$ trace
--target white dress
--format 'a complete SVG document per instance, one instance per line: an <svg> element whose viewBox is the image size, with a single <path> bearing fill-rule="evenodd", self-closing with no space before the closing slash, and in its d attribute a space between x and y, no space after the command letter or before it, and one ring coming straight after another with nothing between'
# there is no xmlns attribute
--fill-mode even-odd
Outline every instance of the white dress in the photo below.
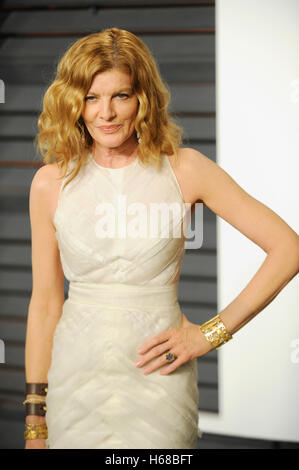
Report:
<svg viewBox="0 0 299 470"><path fill-rule="evenodd" d="M54 220L64 275L69 282L68 298L64 302L62 314L54 333L51 364L48 373L48 384L46 421L48 429L47 448L52 449L195 449L200 432L198 428L198 374L196 358L184 364L168 375L159 375L160 368L146 375L134 363L140 356L137 351L138 346L157 334L181 324L181 311L177 295L181 265L185 250L185 236L174 236L171 228L180 226L182 219L170 211L169 217L164 216L157 237L148 236L149 231L133 237L135 225L148 227L153 224L140 223L136 215L150 210L152 203L175 203L183 215L187 212L179 185L167 156L162 154L163 167L160 171L153 165L145 167L137 158L127 166L117 169L106 168L97 164L89 153L87 164L71 182L60 192ZM118 226L127 229L127 233L113 230L112 219L116 220L116 211L123 216L128 209L128 214ZM102 235L109 226L111 238ZM170 236L161 230L170 227Z"/></svg>

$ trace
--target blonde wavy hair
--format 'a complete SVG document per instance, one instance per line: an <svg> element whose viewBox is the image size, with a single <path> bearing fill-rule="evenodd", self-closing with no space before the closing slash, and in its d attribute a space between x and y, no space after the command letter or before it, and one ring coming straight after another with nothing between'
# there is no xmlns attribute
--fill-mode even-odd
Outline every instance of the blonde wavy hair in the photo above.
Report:
<svg viewBox="0 0 299 470"><path fill-rule="evenodd" d="M169 115L168 108L170 101L170 93L167 86L161 78L158 67L151 53L145 44L131 32L113 27L86 36L76 41L64 54L60 59L57 68L56 77L45 93L43 100L43 108L38 120L38 127L39 131L35 139L35 143L42 156L44 163L56 163L63 172L62 178L66 175L70 160L76 162L67 184L77 175L81 167L87 163L87 156L91 149L93 140L86 127L82 117L86 96L96 75L107 70L116 69L126 70L131 75L134 92L138 98L139 104L138 112L135 121L135 131L139 133L141 140L138 146L138 157L145 165L154 163L160 169L161 161L161 154L173 155L177 161L178 155L177 150L182 142L183 128L176 123Z"/></svg>

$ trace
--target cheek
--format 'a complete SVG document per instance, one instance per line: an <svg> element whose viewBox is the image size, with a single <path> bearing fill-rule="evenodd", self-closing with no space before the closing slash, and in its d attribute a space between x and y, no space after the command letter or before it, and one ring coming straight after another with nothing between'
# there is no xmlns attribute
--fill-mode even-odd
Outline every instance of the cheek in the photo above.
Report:
<svg viewBox="0 0 299 470"><path fill-rule="evenodd" d="M135 102L127 111L127 115L126 119L129 121L135 121L136 116L138 112L138 101L136 105Z"/></svg>
<svg viewBox="0 0 299 470"><path fill-rule="evenodd" d="M88 106L84 106L86 107L84 108L81 114L84 121L88 121L92 118L92 114L91 110Z"/></svg>

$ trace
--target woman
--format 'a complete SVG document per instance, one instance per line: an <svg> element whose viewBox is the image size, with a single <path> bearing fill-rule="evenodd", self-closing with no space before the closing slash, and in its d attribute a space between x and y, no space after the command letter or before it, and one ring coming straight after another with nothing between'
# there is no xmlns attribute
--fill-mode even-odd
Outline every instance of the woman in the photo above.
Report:
<svg viewBox="0 0 299 470"><path fill-rule="evenodd" d="M281 290L299 271L299 237L277 214L245 192L225 171L201 153L191 148L179 148L182 130L168 116L169 93L160 76L155 61L142 41L128 31L112 28L85 37L74 43L60 60L56 78L45 94L37 139L46 164L36 172L31 185L30 198L33 286L28 315L26 346L26 448L196 448L198 435L198 415L197 358L222 345L276 297ZM196 202L202 202L253 241L267 253L264 263L240 295L215 317L203 325L192 324L181 311L177 299L177 288L184 251L185 235L163 237L161 225L155 237L148 231L154 227L153 219L146 219L154 204L177 205L181 211L162 220L165 228L183 228L187 203L193 212ZM64 275L70 282L68 298L64 301ZM140 216L138 228L129 217L137 212Z"/></svg>

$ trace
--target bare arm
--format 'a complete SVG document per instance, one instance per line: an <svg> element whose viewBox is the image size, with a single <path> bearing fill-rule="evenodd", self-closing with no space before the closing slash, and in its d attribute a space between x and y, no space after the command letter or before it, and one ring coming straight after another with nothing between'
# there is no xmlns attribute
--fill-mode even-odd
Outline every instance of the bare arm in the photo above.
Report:
<svg viewBox="0 0 299 470"><path fill-rule="evenodd" d="M193 149L185 149L184 167L183 171L192 188L195 200L200 200L215 213L221 217L264 250L267 254L266 258L260 268L240 294L224 309L219 314L229 332L235 333L270 303L284 287L299 271L299 238L297 234L279 215L244 191L224 170L204 155Z"/></svg>
<svg viewBox="0 0 299 470"><path fill-rule="evenodd" d="M53 197L57 192L57 182L54 177L58 171L50 165L45 165L37 171L31 183L29 205L31 228L32 252L32 293L28 310L25 352L26 382L47 382L47 375L51 361L53 335L62 311L64 300L64 277L60 259L58 246L52 221L53 203ZM46 418L35 416L26 416L26 423L44 422Z"/></svg>
<svg viewBox="0 0 299 470"><path fill-rule="evenodd" d="M264 250L267 254L266 258L261 267L238 296L224 309L219 314L228 331L233 334L241 328L274 299L286 284L299 272L299 238L295 231L272 210L251 196L245 191L219 166L207 157L193 149L187 148L181 150L179 178L186 190L185 195L191 203L201 201L215 213L237 229ZM169 374L188 361L206 354L213 348L201 330L200 325L191 323L182 312L182 322L180 327L165 330L150 338L139 346L138 351L141 356L135 365L141 368L143 373L148 374L162 367L160 374L165 375ZM166 366L164 354L167 350L172 352L178 357Z"/></svg>

